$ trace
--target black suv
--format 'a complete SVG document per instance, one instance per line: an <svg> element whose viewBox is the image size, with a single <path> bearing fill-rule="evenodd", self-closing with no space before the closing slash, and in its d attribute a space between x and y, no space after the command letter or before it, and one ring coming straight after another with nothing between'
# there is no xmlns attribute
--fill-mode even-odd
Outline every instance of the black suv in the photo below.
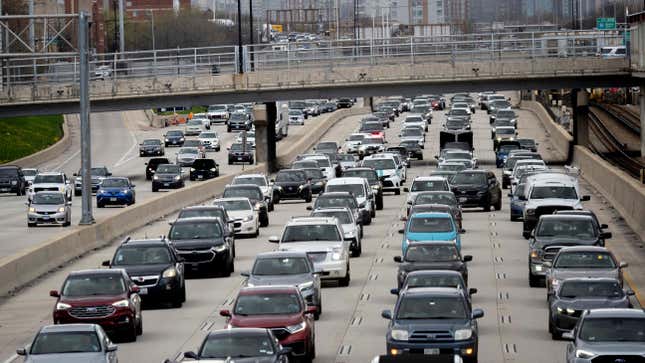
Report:
<svg viewBox="0 0 645 363"><path fill-rule="evenodd" d="M235 222L234 218L229 216L225 208L219 205L196 205L182 208L177 217L179 219L201 217L211 217L220 218L224 222L223 226L227 229L224 233L228 234L233 234L229 232L240 232L241 222Z"/></svg>
<svg viewBox="0 0 645 363"><path fill-rule="evenodd" d="M156 192L162 189L174 189L183 188L185 185L184 176L182 171L181 166L173 164L162 164L158 166L152 181L152 192Z"/></svg>
<svg viewBox="0 0 645 363"><path fill-rule="evenodd" d="M382 182L379 178L377 173L374 169L370 168L351 168L343 171L343 177L361 177L367 179L370 186L375 195L376 210L383 210L383 189Z"/></svg>
<svg viewBox="0 0 645 363"><path fill-rule="evenodd" d="M223 191L222 198L235 198L239 197L248 198L257 211L258 209L260 226L265 227L269 225L268 205L264 198L264 194L259 186L252 184L238 184L236 185L227 185Z"/></svg>
<svg viewBox="0 0 645 363"><path fill-rule="evenodd" d="M227 124L227 132L231 132L233 130L241 130L250 131L252 127L253 123L249 115L243 112L237 112L231 114Z"/></svg>
<svg viewBox="0 0 645 363"><path fill-rule="evenodd" d="M162 164L170 164L170 161L166 158L152 158L145 163L146 167L146 180L151 180L156 171L157 167Z"/></svg>
<svg viewBox="0 0 645 363"><path fill-rule="evenodd" d="M102 265L107 267L124 269L128 274L130 278L139 288L139 294L144 302L169 302L175 307L180 307L186 299L186 289L184 277L184 267L183 260L177 256L174 250L165 239L132 240L128 236L117 249L111 260L103 261Z"/></svg>
<svg viewBox="0 0 645 363"><path fill-rule="evenodd" d="M441 242L433 241L431 242L417 242L411 245L407 248L405 256L396 256L393 258L395 262L400 263L397 275L398 287L400 289L408 273L420 270L450 270L459 272L462 276L467 285L468 281L468 273L467 262L472 261L472 255L466 255L462 257L454 242Z"/></svg>
<svg viewBox="0 0 645 363"><path fill-rule="evenodd" d="M234 163L245 163L254 164L254 150L252 144L248 143L246 145L246 149L242 143L233 143L228 149L228 165L232 165Z"/></svg>
<svg viewBox="0 0 645 363"><path fill-rule="evenodd" d="M219 272L227 278L234 270L234 253L235 247L233 235L225 226L220 218L212 217L178 218L172 225L168 235L171 242L176 252L183 260L187 272Z"/></svg>
<svg viewBox="0 0 645 363"><path fill-rule="evenodd" d="M174 146L179 146L179 147L183 146L185 140L185 136L182 130L169 130L166 134L162 135L164 136L165 143L165 147L167 147L171 145Z"/></svg>
<svg viewBox="0 0 645 363"><path fill-rule="evenodd" d="M214 161L216 160L203 158L201 159L196 159L193 163L190 169L190 173L189 178L191 181L198 180L205 180L217 177L219 176L219 164Z"/></svg>
<svg viewBox="0 0 645 363"><path fill-rule="evenodd" d="M412 140L407 140L405 141L401 141L399 145L401 147L405 148L407 155L405 155L409 158L413 158L417 160L423 160L423 149L421 145L416 141Z"/></svg>
<svg viewBox="0 0 645 363"><path fill-rule="evenodd" d="M26 191L27 183L22 172L22 168L19 166L7 165L5 166L0 166L0 193L16 193L17 196L25 195Z"/></svg>
<svg viewBox="0 0 645 363"><path fill-rule="evenodd" d="M309 204L312 200L312 189L310 181L303 170L293 169L283 169L278 172L274 180L271 180L278 189L280 200L287 199L302 199Z"/></svg>
<svg viewBox="0 0 645 363"><path fill-rule="evenodd" d="M159 139L144 139L142 143L140 143L139 148L139 156L157 155L162 156L165 154L164 143Z"/></svg>
<svg viewBox="0 0 645 363"><path fill-rule="evenodd" d="M493 172L486 170L466 170L456 173L451 180L451 188L457 199L462 207L481 207L486 211L490 211L491 206L494 206L495 210L500 210L502 205L502 194L500 185Z"/></svg>

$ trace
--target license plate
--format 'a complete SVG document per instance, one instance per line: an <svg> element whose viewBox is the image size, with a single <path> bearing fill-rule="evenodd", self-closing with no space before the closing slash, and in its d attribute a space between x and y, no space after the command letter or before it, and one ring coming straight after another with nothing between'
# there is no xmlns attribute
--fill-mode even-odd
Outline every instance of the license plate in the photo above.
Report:
<svg viewBox="0 0 645 363"><path fill-rule="evenodd" d="M467 202L468 200L468 198L464 197L460 197L459 200L459 202Z"/></svg>
<svg viewBox="0 0 645 363"><path fill-rule="evenodd" d="M0 191L5 192L9 191L11 189L9 188L1 188Z"/></svg>
<svg viewBox="0 0 645 363"><path fill-rule="evenodd" d="M169 183L164 183L163 185L167 187L169 186Z"/></svg>
<svg viewBox="0 0 645 363"><path fill-rule="evenodd" d="M48 220L51 218L48 216L43 216L42 219L44 220Z"/></svg>
<svg viewBox="0 0 645 363"><path fill-rule="evenodd" d="M146 288L140 288L139 291L139 295L144 295L148 294L148 289Z"/></svg>
<svg viewBox="0 0 645 363"><path fill-rule="evenodd" d="M440 354L440 352L439 348L427 348L429 349L424 349L424 354L427 355L436 355Z"/></svg>
<svg viewBox="0 0 645 363"><path fill-rule="evenodd" d="M110 200L112 202L116 202L117 200L117 198L113 197L111 197Z"/></svg>
<svg viewBox="0 0 645 363"><path fill-rule="evenodd" d="M178 142L176 141L172 141L172 144L176 144Z"/></svg>
<svg viewBox="0 0 645 363"><path fill-rule="evenodd" d="M199 179L203 179L203 176L202 175L198 175L197 178Z"/></svg>
<svg viewBox="0 0 645 363"><path fill-rule="evenodd" d="M238 161L242 161L244 159L242 157L238 157L237 159Z"/></svg>

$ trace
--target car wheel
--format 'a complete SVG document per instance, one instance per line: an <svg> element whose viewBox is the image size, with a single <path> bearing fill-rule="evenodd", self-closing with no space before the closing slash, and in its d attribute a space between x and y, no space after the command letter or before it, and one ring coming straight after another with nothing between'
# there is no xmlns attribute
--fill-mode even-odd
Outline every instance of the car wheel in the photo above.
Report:
<svg viewBox="0 0 645 363"><path fill-rule="evenodd" d="M360 237L357 241L356 247L352 252L352 257L360 257L362 253L362 243Z"/></svg>
<svg viewBox="0 0 645 363"><path fill-rule="evenodd" d="M260 223L260 227L267 227L269 225L269 221L268 214L267 216L261 219Z"/></svg>
<svg viewBox="0 0 645 363"><path fill-rule="evenodd" d="M274 211L274 205L273 201L269 203L268 210L270 212Z"/></svg>
<svg viewBox="0 0 645 363"><path fill-rule="evenodd" d="M97 202L97 208L103 208L104 206L104 204L99 202Z"/></svg>
<svg viewBox="0 0 645 363"><path fill-rule="evenodd" d="M382 210L383 208L383 198L382 196L378 197L377 195L376 204L376 209L378 210Z"/></svg>
<svg viewBox="0 0 645 363"><path fill-rule="evenodd" d="M401 193L400 188L398 188L394 190L395 194L396 195L400 195Z"/></svg>
<svg viewBox="0 0 645 363"><path fill-rule="evenodd" d="M182 303L186 301L186 291L185 280L181 290L180 295Z"/></svg>
<svg viewBox="0 0 645 363"><path fill-rule="evenodd" d="M540 287L540 279L538 276L532 275L530 272L529 274L529 286L532 287Z"/></svg>
<svg viewBox="0 0 645 363"><path fill-rule="evenodd" d="M562 334L558 331L553 328L553 332L552 330L551 333L552 340L561 340L562 336Z"/></svg>
<svg viewBox="0 0 645 363"><path fill-rule="evenodd" d="M29 227L34 227L38 224L34 223L28 222L27 225Z"/></svg>
<svg viewBox="0 0 645 363"><path fill-rule="evenodd" d="M340 279L339 280L339 284L341 287L345 287L349 286L351 278L349 264L347 266L347 272L346 276Z"/></svg>
<svg viewBox="0 0 645 363"><path fill-rule="evenodd" d="M511 214L510 217L510 221L517 221L518 219L518 217L514 216Z"/></svg>
<svg viewBox="0 0 645 363"><path fill-rule="evenodd" d="M142 317L139 318L136 330L136 334L138 335L142 335L143 333L143 326Z"/></svg>
<svg viewBox="0 0 645 363"><path fill-rule="evenodd" d="M312 193L310 192L305 199L306 204L307 203L310 203L312 200Z"/></svg>
<svg viewBox="0 0 645 363"><path fill-rule="evenodd" d="M372 204L372 208L370 212L370 217L373 218L376 216L375 206L373 205Z"/></svg>
<svg viewBox="0 0 645 363"><path fill-rule="evenodd" d="M220 151L220 147L218 147L214 149L216 150L214 151L219 152Z"/></svg>
<svg viewBox="0 0 645 363"><path fill-rule="evenodd" d="M137 328L136 323L134 320L125 330L123 336L124 341L129 342L135 342L137 339Z"/></svg>
<svg viewBox="0 0 645 363"><path fill-rule="evenodd" d="M252 237L257 238L259 235L259 226L254 233L253 232Z"/></svg>
<svg viewBox="0 0 645 363"><path fill-rule="evenodd" d="M158 188L154 186L152 188L152 192L158 192Z"/></svg>
<svg viewBox="0 0 645 363"><path fill-rule="evenodd" d="M502 198L500 193L498 200L495 204L494 207L496 211L497 211L501 210L502 206Z"/></svg>
<svg viewBox="0 0 645 363"><path fill-rule="evenodd" d="M65 227L67 227L71 225L71 221L68 219L67 221L66 219L66 223L65 221L62 226Z"/></svg>

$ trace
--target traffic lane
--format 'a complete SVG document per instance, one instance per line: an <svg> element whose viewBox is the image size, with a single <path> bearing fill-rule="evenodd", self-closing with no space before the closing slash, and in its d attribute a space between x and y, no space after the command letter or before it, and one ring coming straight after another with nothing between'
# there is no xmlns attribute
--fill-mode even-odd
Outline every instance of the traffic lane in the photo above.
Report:
<svg viewBox="0 0 645 363"><path fill-rule="evenodd" d="M144 311L144 333L135 344L120 344L119 353L123 361L158 362L169 357L173 357L181 351L197 349L201 339L208 330L223 327L223 321L218 314L219 308L225 304L239 287L241 282L239 271L249 270L257 252L274 250L276 246L267 242L268 235L280 235L284 223L293 215L309 215L305 203L286 201L276 205L275 211L270 214L270 225L266 228L262 228L258 238L236 239L236 271L231 278L199 279L188 280L187 301L181 309L158 309ZM41 325L51 323L51 312L54 300L48 297L48 290L59 288L69 272L81 269L99 267L102 261L110 259L119 243L115 243L110 246L87 255L46 276L20 291L18 295L6 300L0 311L0 325L4 327L0 331L0 357L11 357L17 347L27 344ZM131 233L134 239L167 234L169 229L168 222L172 221L177 214L172 214L165 220L160 220ZM338 123L322 138L326 140L331 138L344 139L348 125L351 129L356 126L359 118L355 116ZM324 289L323 301L331 301L335 298ZM297 137L302 134L290 128L290 135ZM142 350L148 352L144 358L141 354Z"/></svg>

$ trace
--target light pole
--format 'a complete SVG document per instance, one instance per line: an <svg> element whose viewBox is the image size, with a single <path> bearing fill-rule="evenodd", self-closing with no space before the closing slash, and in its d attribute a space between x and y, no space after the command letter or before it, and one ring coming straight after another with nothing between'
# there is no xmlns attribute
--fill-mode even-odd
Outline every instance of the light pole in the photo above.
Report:
<svg viewBox="0 0 645 363"><path fill-rule="evenodd" d="M237 9L238 15L237 13L238 37L238 61L239 73L244 73L243 66L243 62L242 55L243 57L242 35L241 12L241 0L237 0Z"/></svg>
<svg viewBox="0 0 645 363"><path fill-rule="evenodd" d="M152 49L154 53L156 51L155 32L154 12L154 10L152 9L148 9L151 17L151 35Z"/></svg>

